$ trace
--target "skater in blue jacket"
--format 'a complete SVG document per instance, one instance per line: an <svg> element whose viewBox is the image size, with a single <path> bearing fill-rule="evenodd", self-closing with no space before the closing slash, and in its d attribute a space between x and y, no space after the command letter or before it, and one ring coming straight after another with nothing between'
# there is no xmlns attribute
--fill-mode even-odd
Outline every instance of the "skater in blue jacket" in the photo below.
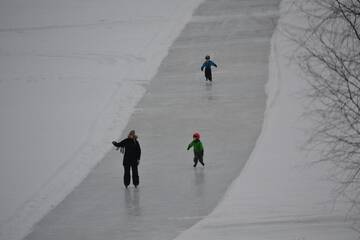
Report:
<svg viewBox="0 0 360 240"><path fill-rule="evenodd" d="M208 55L206 55L205 59L206 59L202 66L201 65L201 70L202 72L205 68L205 77L207 82L209 79L210 83L212 81L212 77L211 66L217 67L217 66L214 62L210 60L210 56Z"/></svg>

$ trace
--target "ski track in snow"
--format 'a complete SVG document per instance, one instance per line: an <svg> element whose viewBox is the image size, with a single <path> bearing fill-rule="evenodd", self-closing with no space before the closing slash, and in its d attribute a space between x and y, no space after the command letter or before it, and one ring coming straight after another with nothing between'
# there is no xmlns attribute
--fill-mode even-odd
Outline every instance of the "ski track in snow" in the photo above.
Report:
<svg viewBox="0 0 360 240"><path fill-rule="evenodd" d="M41 26L10 28L0 28L0 33L22 33L36 31L53 30L70 29L79 28L100 27L115 26L120 24L123 25L123 24L130 25L140 24L144 25L149 24L156 24L159 22L170 21L172 20L167 18L161 17L145 17L143 18L138 18L119 20L115 20L111 21L107 20L104 19L94 23L75 24L61 25L51 25Z"/></svg>

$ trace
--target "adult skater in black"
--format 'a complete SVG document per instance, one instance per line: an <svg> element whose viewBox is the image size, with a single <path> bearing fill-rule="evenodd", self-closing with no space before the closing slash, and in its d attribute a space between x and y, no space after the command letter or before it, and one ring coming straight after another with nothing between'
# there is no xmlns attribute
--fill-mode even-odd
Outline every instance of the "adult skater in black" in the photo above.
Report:
<svg viewBox="0 0 360 240"><path fill-rule="evenodd" d="M130 183L130 168L132 171L132 180L135 187L137 187L139 184L138 166L140 161L141 154L141 150L139 142L137 140L137 135L136 135L134 130L131 130L128 135L128 137L120 142L113 141L112 144L123 153L124 153L123 161L124 171L124 184L126 188L127 188Z"/></svg>
<svg viewBox="0 0 360 240"><path fill-rule="evenodd" d="M209 80L211 83L212 81L212 77L211 66L217 67L217 66L214 62L210 60L210 56L208 55L206 55L205 59L206 59L202 66L201 65L201 70L202 72L205 68L205 76L207 82Z"/></svg>

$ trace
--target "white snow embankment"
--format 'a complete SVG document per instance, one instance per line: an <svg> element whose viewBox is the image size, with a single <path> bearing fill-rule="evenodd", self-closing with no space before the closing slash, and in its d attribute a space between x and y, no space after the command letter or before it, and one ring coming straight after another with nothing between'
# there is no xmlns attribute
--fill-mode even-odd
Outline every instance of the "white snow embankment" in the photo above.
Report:
<svg viewBox="0 0 360 240"><path fill-rule="evenodd" d="M318 156L301 151L301 147L308 137L304 131L312 125L303 115L306 111L305 100L301 94L308 87L305 80L300 77L301 73L296 64L290 57L297 47L294 43L288 40L281 30L281 24L293 24L298 26L305 23L305 19L298 13L292 4L293 0L283 0L280 7L280 17L278 27L272 36L269 69L269 81L266 87L268 97L265 117L261 134L253 151L246 165L239 176L230 187L221 202L209 216L179 236L175 240L188 240L192 239L203 240L233 239L260 240L303 240L307 239L326 240L350 240L358 239L358 234L351 229L351 224L345 221L347 208L346 203L338 201L334 204L334 197L331 193L333 188L332 184L327 178L328 174L324 165L315 165L311 164Z"/></svg>
<svg viewBox="0 0 360 240"><path fill-rule="evenodd" d="M143 84L147 84L154 75L172 43L190 19L194 10L203 0L183 0L127 1L123 0L91 1L68 0L62 1L50 0L4 0L0 4L0 155L0 240L17 240L26 235L35 222L39 221L49 210L55 206L80 183L111 147L110 144L113 139L118 138L125 127L134 108L145 92Z"/></svg>

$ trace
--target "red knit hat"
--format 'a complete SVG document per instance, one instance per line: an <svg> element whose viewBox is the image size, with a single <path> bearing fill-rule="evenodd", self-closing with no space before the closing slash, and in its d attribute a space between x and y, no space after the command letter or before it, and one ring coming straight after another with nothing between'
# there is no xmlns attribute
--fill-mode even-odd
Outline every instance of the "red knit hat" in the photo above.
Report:
<svg viewBox="0 0 360 240"><path fill-rule="evenodd" d="M193 135L193 138L200 139L200 134L197 132L196 131Z"/></svg>

